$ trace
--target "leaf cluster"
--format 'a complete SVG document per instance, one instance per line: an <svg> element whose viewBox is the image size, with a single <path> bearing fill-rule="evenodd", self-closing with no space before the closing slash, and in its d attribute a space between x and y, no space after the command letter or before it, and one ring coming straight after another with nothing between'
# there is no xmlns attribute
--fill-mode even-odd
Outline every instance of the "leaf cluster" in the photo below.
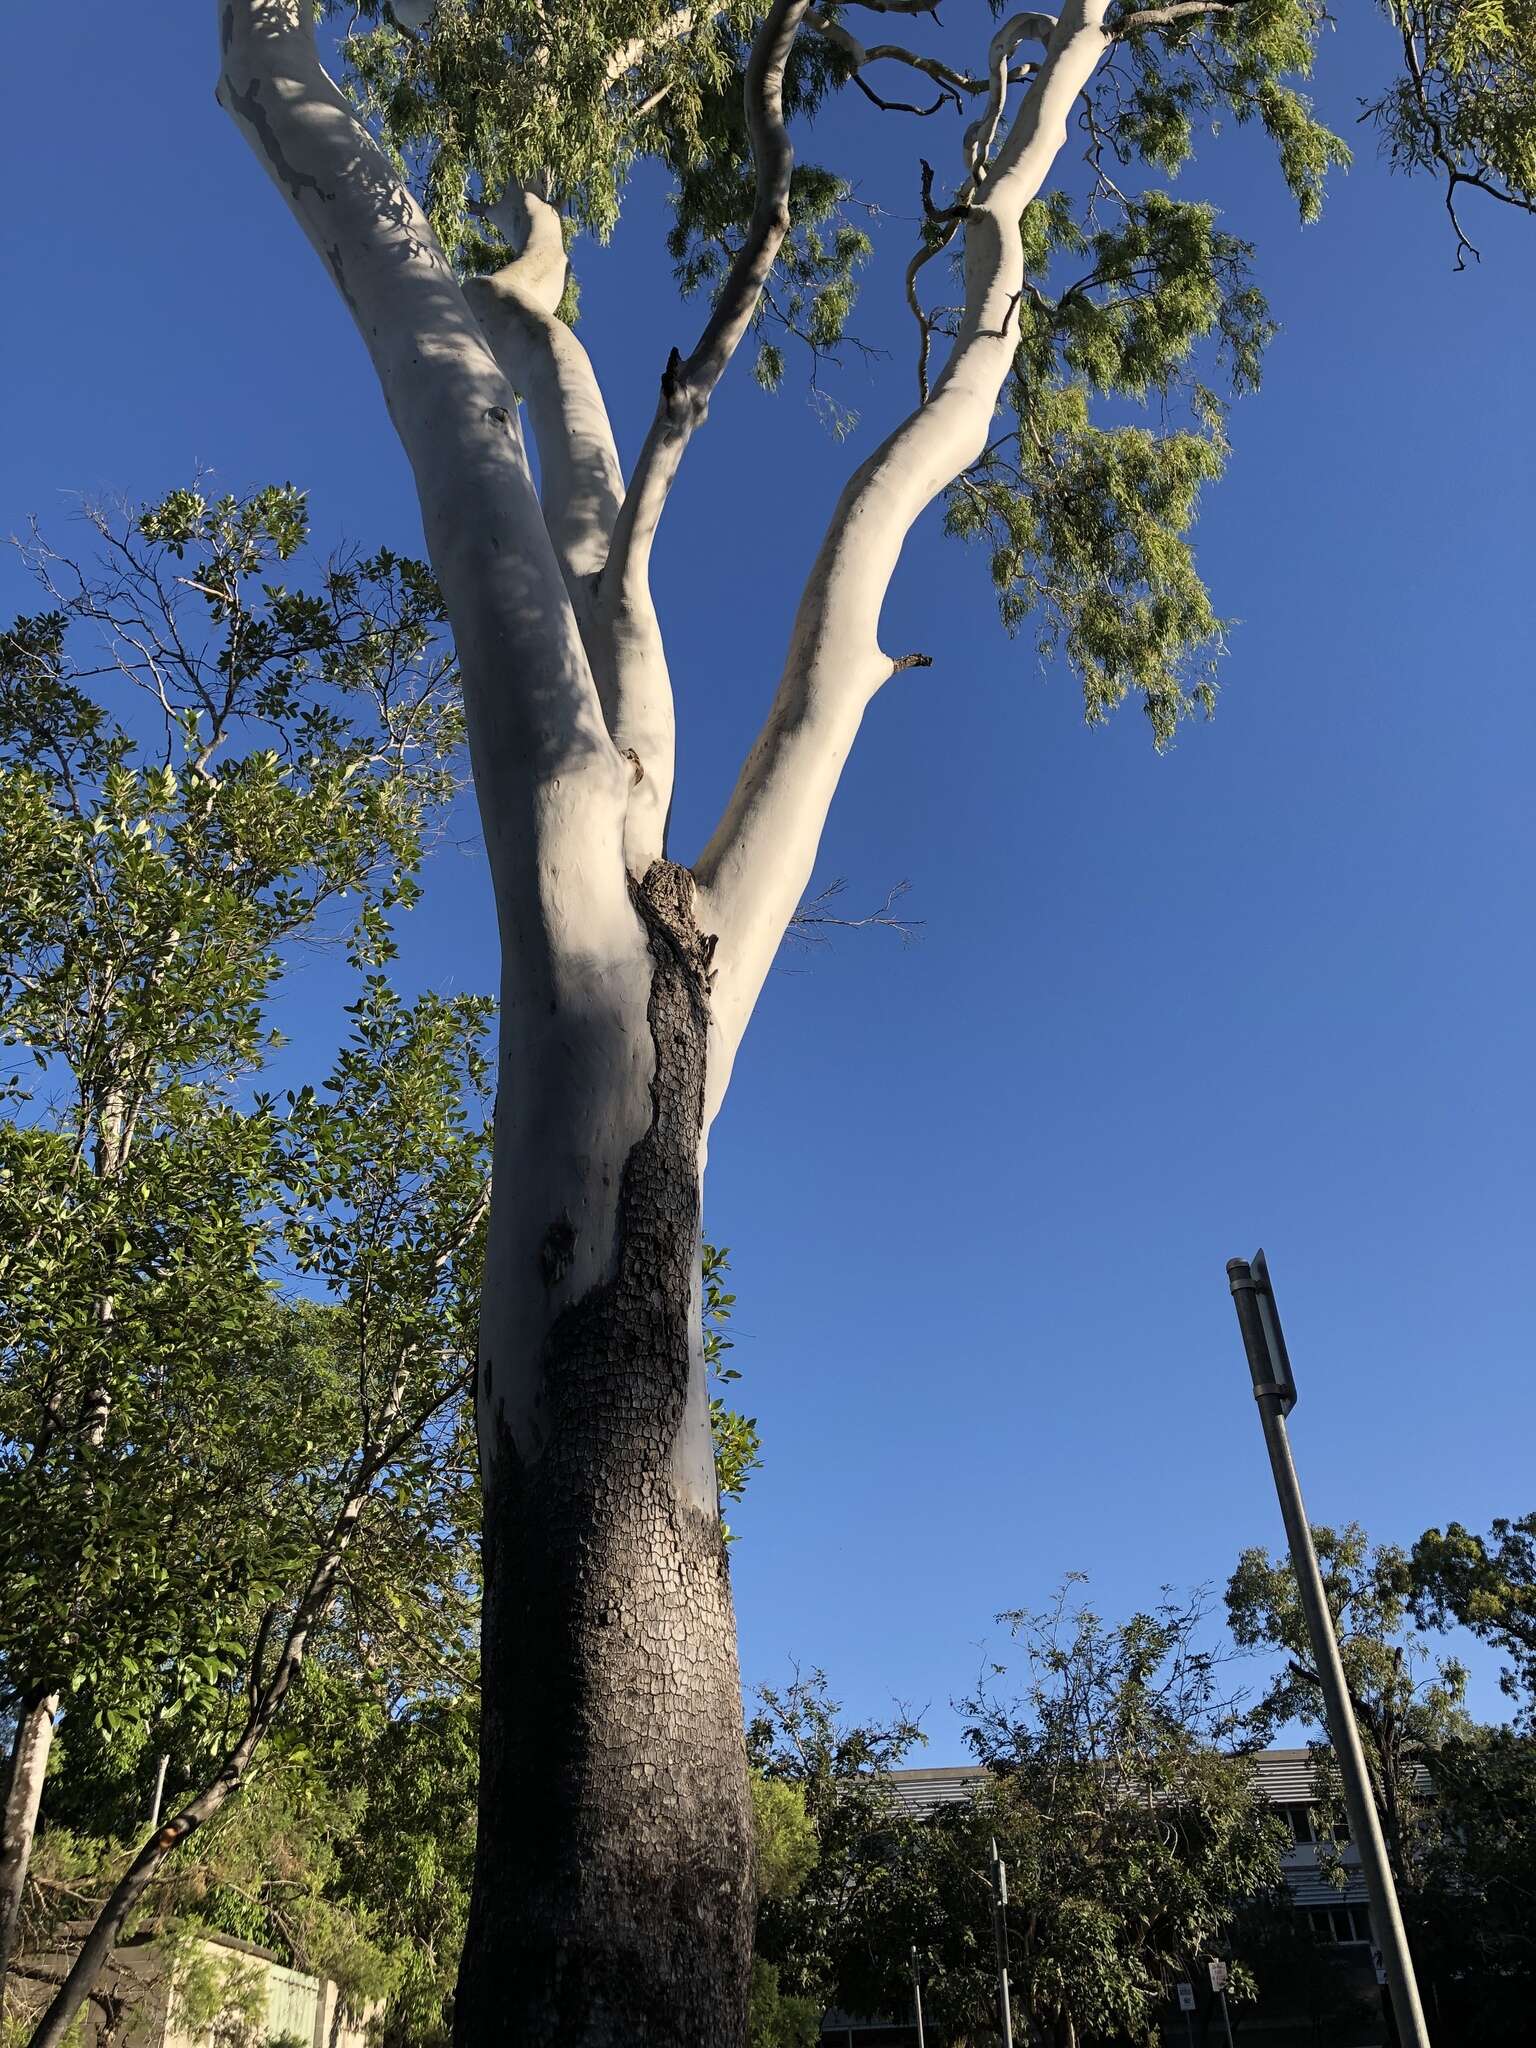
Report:
<svg viewBox="0 0 1536 2048"><path fill-rule="evenodd" d="M753 8L742 1L690 15L680 34L678 11L664 0L441 0L430 10L391 9L379 0L362 0L343 39L344 74L354 97L421 196L431 223L452 259L471 272L495 267L506 258L499 236L480 209L512 186L546 190L577 228L605 237L615 224L627 175L640 156L663 149L687 159L700 150L707 105L728 79ZM405 25L416 12L430 15L430 24Z"/></svg>
<svg viewBox="0 0 1536 2048"><path fill-rule="evenodd" d="M1414 1544L1406 1568L1414 1612L1422 1626L1441 1629L1454 1624L1468 1629L1510 1660L1501 1674L1501 1688L1518 1706L1526 1722L1536 1719L1536 1515L1495 1519L1486 1538L1452 1521L1445 1530L1429 1529Z"/></svg>
<svg viewBox="0 0 1536 2048"><path fill-rule="evenodd" d="M1403 64L1387 90L1363 107L1393 168L1406 173L1428 172L1445 180L1447 204L1458 239L1458 260L1472 245L1462 230L1456 206L1459 186L1467 186L1524 211L1536 211L1536 7L1528 0L1383 0L1383 9L1399 39Z"/></svg>
<svg viewBox="0 0 1536 2048"><path fill-rule="evenodd" d="M722 1503L741 1501L752 1472L761 1468L760 1439L755 1418L731 1407L727 1393L712 1390L729 1388L741 1379L740 1371L726 1361L735 1344L727 1328L737 1298L724 1284L729 1268L729 1250L705 1244L702 1251L703 1341L705 1363L710 1387L710 1420L718 1493ZM728 1524L724 1526L727 1541L735 1540Z"/></svg>
<svg viewBox="0 0 1536 2048"><path fill-rule="evenodd" d="M1042 656L1063 654L1081 678L1090 723L1134 695L1163 747L1188 713L1211 710L1224 629L1196 568L1190 537L1203 487L1220 476L1227 454L1218 376L1235 392L1253 387L1273 324L1250 274L1251 249L1219 226L1211 205L1175 198L1164 188L1224 121L1263 129L1304 221L1317 217L1327 175L1349 152L1315 116L1303 89L1326 18L1319 0L1239 0L1203 13L1139 25L1149 7L1126 5L1112 21L1113 47L1078 108L1092 174L1086 184L1068 169L1020 223L1031 275L1002 429L946 500L949 531L987 545L1004 624L1013 632L1032 620ZM742 90L760 7L750 0L702 13L656 0L607 0L597 9L535 0L450 0L393 11L368 0L344 42L354 98L419 191L451 257L467 271L498 266L510 252L495 222L497 199L519 185L552 197L574 233L612 231L628 176L642 156L657 159L672 184L671 254L684 292L715 289L743 241L756 190ZM757 380L770 390L782 383L790 340L809 350L813 394L835 432L848 432L858 417L821 379L849 337L859 271L872 252L873 204L856 211L853 180L838 163L796 164L790 196L791 228L755 314ZM825 35L801 28L784 79L785 120L803 130L859 73L831 8ZM963 107L980 82L916 49L908 56L951 80L933 113ZM929 256L960 234L966 190L957 213L925 220L921 248ZM923 371L935 337L949 333L950 309L921 309Z"/></svg>
<svg viewBox="0 0 1536 2048"><path fill-rule="evenodd" d="M286 485L214 498L197 482L139 510L89 512L96 556L75 564L35 534L25 551L50 604L0 636L0 1040L11 1052L0 1134L0 1706L57 1688L65 1697L63 1748L97 1789L79 1813L93 1827L142 1810L158 1753L188 1781L243 1715L256 1649L291 1605L366 1449L387 1375L410 1364L400 1416L432 1437L377 1447L376 1505L340 1596L376 1636L413 1597L465 1627L465 1451L442 1416L467 1368L478 1245L456 1239L484 1204L484 1003L399 1003L377 970L455 775L461 721L439 598L423 566L388 552L334 558L301 589L276 580L308 538L304 495ZM305 947L334 933L369 979L329 1089L278 1099L249 1089L277 1044L270 1005Z"/></svg>
<svg viewBox="0 0 1536 2048"><path fill-rule="evenodd" d="M1433 1758L1434 1806L1421 1860L1420 1882L1406 1902L1410 1936L1421 1970L1433 1980L1442 2026L1451 2037L1510 2048L1528 2038L1531 2002L1536 1993L1536 1919L1530 1908L1536 1893L1536 1739L1513 1728L1479 1728L1440 1745Z"/></svg>

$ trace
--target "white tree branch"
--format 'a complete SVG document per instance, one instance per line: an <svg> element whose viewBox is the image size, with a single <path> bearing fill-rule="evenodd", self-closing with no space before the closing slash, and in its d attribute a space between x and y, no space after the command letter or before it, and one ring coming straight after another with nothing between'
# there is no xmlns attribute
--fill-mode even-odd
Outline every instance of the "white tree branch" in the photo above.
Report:
<svg viewBox="0 0 1536 2048"><path fill-rule="evenodd" d="M744 103L757 177L753 216L696 348L684 362L675 350L663 375L659 407L634 470L615 531L613 550L603 580L605 599L647 600L649 559L657 526L689 441L706 416L710 398L750 326L790 222L789 199L793 154L783 116L782 91L785 66L809 0L774 0L753 45L745 81Z"/></svg>
<svg viewBox="0 0 1536 2048"><path fill-rule="evenodd" d="M416 480L428 546L451 620L465 681L466 709L488 849L503 910L542 862L568 860L593 872L611 845L610 934L632 927L620 840L630 771L611 742L576 621L536 496L516 417L516 400L419 206L319 64L309 0L219 0L222 64L218 94L330 271L366 344Z"/></svg>
<svg viewBox="0 0 1536 2048"><path fill-rule="evenodd" d="M579 619L583 592L605 563L624 486L619 460L603 397L586 351L573 330L555 315L566 284L567 262L559 211L536 193L515 189L483 213L501 230L514 256L499 272L468 280L463 291L508 381L527 403L539 452L540 493L546 526Z"/></svg>
<svg viewBox="0 0 1536 2048"><path fill-rule="evenodd" d="M537 443L543 511L584 642L610 735L633 775L625 826L625 860L631 872L640 874L661 854L675 768L675 719L664 648L653 608L599 603L599 586L624 494L622 471L600 387L580 338L556 314L568 274L564 238L558 210L533 192L513 191L487 213L517 253L501 271L466 284L465 293L509 381L527 402Z"/></svg>
<svg viewBox="0 0 1536 2048"><path fill-rule="evenodd" d="M743 1030L795 906L806 889L830 803L866 706L897 665L879 646L879 614L905 538L916 517L983 449L999 396L1014 361L1025 278L1019 219L1065 145L1072 110L1111 43L1103 23L1110 0L1072 0L1052 32L1041 68L983 181L975 185L965 221L965 301L957 338L931 394L859 468L843 492L802 595L785 668L772 708L713 836L696 865L702 925L718 934L713 1008L718 1045L711 1062L711 1110L718 1105ZM992 70L997 80L997 44L1020 33L1015 22L994 41ZM968 164L976 163L975 142L968 137Z"/></svg>
<svg viewBox="0 0 1536 2048"><path fill-rule="evenodd" d="M702 10L689 6L676 9L663 23L647 35L633 37L612 55L606 70L605 83L611 88L648 57L684 38L713 13L712 9Z"/></svg>
<svg viewBox="0 0 1536 2048"><path fill-rule="evenodd" d="M884 61L900 62L926 75L952 95L978 95L988 90L988 81L957 70L937 59L895 44L884 43L866 47L840 22L814 9L805 16L805 26L831 44L843 54L856 74L874 63Z"/></svg>
<svg viewBox="0 0 1536 2048"><path fill-rule="evenodd" d="M1122 14L1113 25L1111 32L1117 40L1145 28L1170 26L1180 21L1196 17L1231 13L1235 11L1235 0L1176 0L1176 4L1162 7L1140 9Z"/></svg>

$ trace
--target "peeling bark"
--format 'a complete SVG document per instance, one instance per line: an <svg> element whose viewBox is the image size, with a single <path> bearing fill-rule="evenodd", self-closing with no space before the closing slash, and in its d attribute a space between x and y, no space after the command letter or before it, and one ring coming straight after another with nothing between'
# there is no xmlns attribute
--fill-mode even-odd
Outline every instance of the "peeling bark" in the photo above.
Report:
<svg viewBox="0 0 1536 2048"><path fill-rule="evenodd" d="M655 1051L648 1126L625 1159L616 1192L611 1273L558 1312L541 1347L536 1448L495 1415L481 1421L486 1494L481 1827L471 1920L455 2009L459 2047L724 2048L743 2039L753 1899L751 1831L732 1602L713 1479L698 1303L700 1164L712 943L698 929L687 871L660 861L632 888L652 963L646 1025Z"/></svg>

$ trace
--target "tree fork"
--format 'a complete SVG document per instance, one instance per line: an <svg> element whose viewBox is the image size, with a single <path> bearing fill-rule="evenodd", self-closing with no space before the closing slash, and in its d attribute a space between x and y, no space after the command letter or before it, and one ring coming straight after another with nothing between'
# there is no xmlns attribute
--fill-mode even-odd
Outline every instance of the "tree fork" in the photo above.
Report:
<svg viewBox="0 0 1536 2048"><path fill-rule="evenodd" d="M701 1147L713 940L698 929L689 871L659 860L630 889L648 938L651 967L647 1020L655 1055L650 1122L621 1169L611 1274L558 1312L538 1359L540 1450L520 1448L487 1400L482 1406L482 1467L486 1496L480 1845L454 2021L457 2048L735 2048L744 2040L753 1910L752 1843L734 1619L710 1456L698 1280ZM563 1219L551 1221L544 1285L562 1272Z"/></svg>

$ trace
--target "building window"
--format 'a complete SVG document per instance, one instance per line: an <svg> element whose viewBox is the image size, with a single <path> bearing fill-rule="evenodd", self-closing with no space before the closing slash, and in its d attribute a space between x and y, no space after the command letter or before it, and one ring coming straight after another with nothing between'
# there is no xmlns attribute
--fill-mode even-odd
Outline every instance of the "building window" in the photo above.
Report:
<svg viewBox="0 0 1536 2048"><path fill-rule="evenodd" d="M1368 1945L1371 1940L1367 1910L1361 1906L1337 1905L1329 1907L1314 1907L1309 1910L1309 1917L1314 1935L1319 1941L1333 1945Z"/></svg>
<svg viewBox="0 0 1536 2048"><path fill-rule="evenodd" d="M1283 1817L1290 1829L1294 1843L1299 1846L1313 1843L1317 1838L1311 1805L1291 1803L1281 1809Z"/></svg>

